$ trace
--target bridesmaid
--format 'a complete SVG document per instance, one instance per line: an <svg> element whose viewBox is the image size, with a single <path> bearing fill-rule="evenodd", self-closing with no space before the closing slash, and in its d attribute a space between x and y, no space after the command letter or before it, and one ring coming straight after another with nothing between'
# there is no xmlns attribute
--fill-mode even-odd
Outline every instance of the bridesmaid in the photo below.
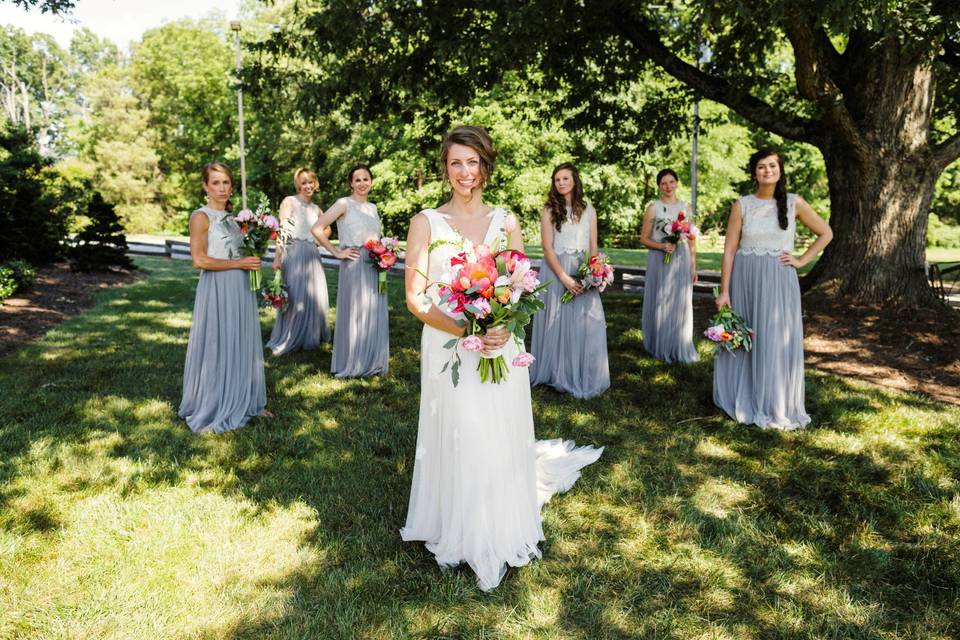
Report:
<svg viewBox="0 0 960 640"><path fill-rule="evenodd" d="M661 198L647 206L641 233L641 243L649 249L644 288L642 322L644 348L652 356L667 363L680 362L695 362L700 359L693 341L692 291L697 279L695 239L678 244L663 242L665 235L661 225L676 220L680 211L692 224L693 220L688 204L677 199L678 176L669 168L660 171L656 176ZM666 253L674 255L669 263L663 264Z"/></svg>
<svg viewBox="0 0 960 640"><path fill-rule="evenodd" d="M562 163L554 169L547 203L541 214L541 240L545 262L549 268L541 270L542 281L554 283L543 292L544 310L534 316L531 352L537 359L531 368L531 382L535 385L547 385L578 398L590 398L600 394L610 387L605 317L599 293L596 289L584 290L577 278L579 264L598 253L597 216L594 207L584 200L583 186L576 168L572 163ZM560 301L565 290L576 296L565 305Z"/></svg>
<svg viewBox="0 0 960 640"><path fill-rule="evenodd" d="M202 173L203 187L207 195L207 205L194 212L190 220L190 246L193 265L201 270L196 296L184 370L183 393L179 414L194 432L225 432L241 427L253 416L272 416L267 410L261 336L256 293L251 291L247 271L259 270L262 261L257 257L241 257L242 234L234 218L227 215L234 180L229 168L219 163L207 164Z"/></svg>
<svg viewBox="0 0 960 640"><path fill-rule="evenodd" d="M317 175L304 167L294 173L294 184L298 195L285 197L279 208L279 216L282 227L292 220L292 230L286 246L278 242L272 268L284 270L284 281L288 288L288 308L283 314L279 312L267 346L275 356L294 351L315 349L321 342L330 342L331 332L326 319L329 305L327 287L322 261L311 231L319 216L319 207L310 201L318 186Z"/></svg>
<svg viewBox="0 0 960 640"><path fill-rule="evenodd" d="M368 239L381 237L381 224L375 205L367 200L372 184L372 173L366 165L358 164L347 174L352 195L338 199L313 225L312 232L317 241L340 261L331 372L337 377L364 377L387 373L389 357L388 295L379 293L377 272L368 259L369 252L362 246ZM335 247L323 233L336 220L340 249Z"/></svg>
<svg viewBox="0 0 960 640"><path fill-rule="evenodd" d="M832 230L802 197L787 193L783 161L778 151L763 148L750 157L749 168L756 192L741 198L732 205L727 228L722 266L720 293L715 302L718 308L729 304L755 332L753 348L750 352L739 351L734 354L722 351L716 356L713 394L715 404L738 422L766 428L791 429L806 426L811 421L805 409L803 333L799 284L796 269L812 261L832 239ZM797 219L818 237L800 257L793 256Z"/></svg>

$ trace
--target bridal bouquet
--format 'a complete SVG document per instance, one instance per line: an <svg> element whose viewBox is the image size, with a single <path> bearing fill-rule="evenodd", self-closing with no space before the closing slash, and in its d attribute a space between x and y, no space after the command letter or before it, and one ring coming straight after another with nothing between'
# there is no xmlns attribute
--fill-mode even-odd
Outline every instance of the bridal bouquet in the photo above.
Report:
<svg viewBox="0 0 960 640"><path fill-rule="evenodd" d="M263 200L256 208L255 212L248 209L242 210L234 217L243 235L242 253L246 256L254 256L261 257L266 254L269 241L277 239L280 229L279 219L268 213L267 201ZM262 286L262 275L260 270L249 272L251 290L259 292Z"/></svg>
<svg viewBox="0 0 960 640"><path fill-rule="evenodd" d="M391 267L401 258L403 258L403 253L399 248L399 242L397 238L393 237L382 237L378 239L371 239L364 243L364 247L369 251L369 260L378 272L378 277L379 293L383 294L386 290L386 276Z"/></svg>
<svg viewBox="0 0 960 640"><path fill-rule="evenodd" d="M613 283L614 279L614 270L613 266L609 264L607 256L601 252L596 255L591 257L580 265L578 269L578 275L580 278L580 282L584 289L597 288L599 292L603 292L607 286ZM560 301L563 303L569 303L575 296L568 291L564 291Z"/></svg>
<svg viewBox="0 0 960 640"><path fill-rule="evenodd" d="M532 269L529 258L522 252L508 249L498 252L499 241L492 246L480 245L465 248L450 259L450 269L442 276L439 288L440 303L466 320L467 326L465 337L450 340L444 347L454 349L451 372L455 387L459 382L460 355L457 351L458 344L471 353L483 350L482 335L491 328L503 325L510 333L522 351L511 361L513 366L529 366L534 360L532 355L523 351L525 328L535 313L545 307L536 294L546 286L539 282L538 273ZM502 354L492 358L481 357L478 367L481 382L501 383L510 371Z"/></svg>
<svg viewBox="0 0 960 640"><path fill-rule="evenodd" d="M282 277L282 273L279 269L274 271L274 277L261 291L260 306L275 309L280 313L284 313L288 306L287 286L283 284Z"/></svg>
<svg viewBox="0 0 960 640"><path fill-rule="evenodd" d="M725 304L710 320L710 325L703 335L713 342L717 353L722 349L732 352L741 347L748 352L752 349L753 344L754 332L738 314L729 306ZM719 295L718 289L714 289L714 296Z"/></svg>
<svg viewBox="0 0 960 640"><path fill-rule="evenodd" d="M664 220L660 227L661 231L665 234L663 238L664 242L677 245L697 236L698 232L696 228L691 222L686 220L684 211L680 211L677 216L677 220ZM664 252L663 264L668 264L672 261L673 254Z"/></svg>

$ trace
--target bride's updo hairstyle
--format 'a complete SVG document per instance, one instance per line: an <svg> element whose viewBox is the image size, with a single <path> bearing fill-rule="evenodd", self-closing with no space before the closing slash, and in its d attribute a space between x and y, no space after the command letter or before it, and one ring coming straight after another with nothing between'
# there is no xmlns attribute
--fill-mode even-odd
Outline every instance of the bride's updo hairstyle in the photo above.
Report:
<svg viewBox="0 0 960 640"><path fill-rule="evenodd" d="M448 133L442 143L440 159L442 177L445 184L450 180L447 171L447 161L450 147L455 144L466 146L477 152L480 160L480 171L481 189L485 188L493 172L496 155L492 140L484 128L475 126L463 125L455 128Z"/></svg>

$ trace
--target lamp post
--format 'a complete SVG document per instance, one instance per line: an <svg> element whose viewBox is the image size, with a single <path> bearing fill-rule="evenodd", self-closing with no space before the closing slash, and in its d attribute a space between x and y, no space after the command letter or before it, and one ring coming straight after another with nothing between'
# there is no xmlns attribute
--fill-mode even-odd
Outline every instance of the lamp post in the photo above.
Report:
<svg viewBox="0 0 960 640"><path fill-rule="evenodd" d="M235 32L236 55L237 91L237 97L239 124L239 144L241 187L242 209L247 209L247 197L245 163L245 150L244 117L241 75L241 45L240 36L241 24L239 20L230 21L230 29Z"/></svg>

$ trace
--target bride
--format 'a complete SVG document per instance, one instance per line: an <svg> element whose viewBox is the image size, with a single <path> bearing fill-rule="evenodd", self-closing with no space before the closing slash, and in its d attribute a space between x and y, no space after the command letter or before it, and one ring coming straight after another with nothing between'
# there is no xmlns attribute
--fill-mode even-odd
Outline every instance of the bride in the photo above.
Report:
<svg viewBox="0 0 960 640"><path fill-rule="evenodd" d="M544 539L539 508L555 493L569 489L580 475L580 469L598 459L603 448L578 447L570 440L535 441L527 368L509 366L519 349L505 327L492 328L482 337L483 351L475 354L458 347L461 361L459 385L454 386L449 368L443 370L453 351L444 347L451 339L465 336L463 319L439 306L436 283L448 268L450 258L467 245L490 244L499 237L512 249L523 251L522 241L517 225L513 215L483 203L482 194L492 172L496 153L488 133L480 127L463 126L453 129L443 141L440 158L444 179L452 189L452 197L437 209L423 210L412 219L407 242L406 299L408 309L424 324L421 345L421 398L415 463L406 526L400 531L403 541L422 540L443 569L466 562L476 574L479 587L487 592L498 586L509 566L522 566L541 555L537 544ZM479 382L478 358L502 353L510 368L508 378L500 384Z"/></svg>

